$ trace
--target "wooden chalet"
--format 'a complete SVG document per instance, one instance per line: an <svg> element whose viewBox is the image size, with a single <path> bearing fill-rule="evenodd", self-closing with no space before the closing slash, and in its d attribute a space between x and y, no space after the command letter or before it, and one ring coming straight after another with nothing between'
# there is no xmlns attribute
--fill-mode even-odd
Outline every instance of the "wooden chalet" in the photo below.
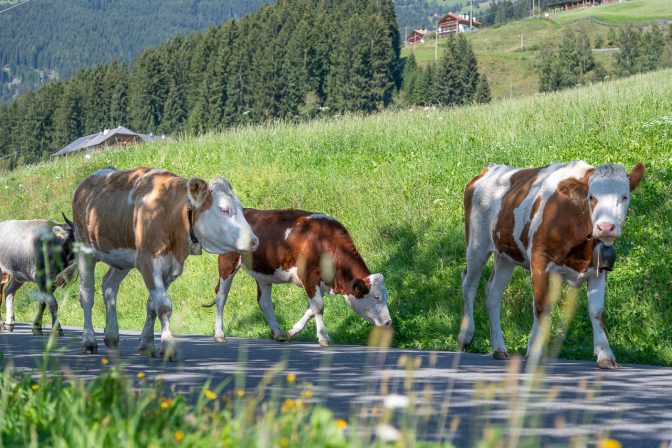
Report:
<svg viewBox="0 0 672 448"><path fill-rule="evenodd" d="M569 10L593 6L598 6L604 4L617 3L621 0L561 0L547 5L547 9L556 12L565 10Z"/></svg>
<svg viewBox="0 0 672 448"><path fill-rule="evenodd" d="M482 24L473 18L463 16L453 13L448 13L441 18L438 22L438 27L437 34L438 38L443 38L450 34L464 32L480 28Z"/></svg>
<svg viewBox="0 0 672 448"><path fill-rule="evenodd" d="M426 30L412 30L408 35L406 38L406 44L409 45L413 45L421 43L424 43L424 36L430 33Z"/></svg>

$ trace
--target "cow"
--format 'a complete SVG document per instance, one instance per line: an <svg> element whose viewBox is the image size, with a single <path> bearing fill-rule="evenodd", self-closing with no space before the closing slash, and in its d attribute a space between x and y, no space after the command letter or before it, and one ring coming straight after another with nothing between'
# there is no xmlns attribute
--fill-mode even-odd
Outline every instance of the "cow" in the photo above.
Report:
<svg viewBox="0 0 672 448"><path fill-rule="evenodd" d="M588 282L588 308L594 336L594 353L599 367L604 369L617 368L616 360L607 340L604 324L604 308L607 273L611 263L596 265L601 253L613 260L613 243L621 234L630 202L630 195L638 186L644 174L644 165L638 163L629 174L619 164L605 164L594 167L581 160L567 163L557 163L541 168L519 169L503 166L489 166L469 182L464 193L466 249L466 267L461 277L464 303L464 316L458 340L459 349L467 349L474 336L473 306L479 280L486 262L494 252L494 270L486 285L486 300L490 324L490 342L496 359L509 359L500 323L501 298L516 265L530 270L533 294L533 326L527 345L527 356L540 354L535 342L540 332L540 324L550 311L549 278L552 273L557 273L574 288Z"/></svg>
<svg viewBox="0 0 672 448"><path fill-rule="evenodd" d="M147 314L139 349L140 353L154 356L154 325L157 315L161 324L161 347L160 356L166 360L175 360L177 356L169 323L173 306L167 294L168 287L182 272L186 258L190 253L199 254L201 248L210 253L241 252L254 251L260 242L244 219L241 203L224 177L216 177L208 183L196 176L187 180L167 171L145 168L122 170L103 168L88 176L75 189L72 205L76 240L82 245L78 253L78 266L80 277L80 301L84 311L83 347L84 353L97 353L97 345L91 319L95 283L94 272L96 262L101 261L110 266L103 279L102 287L106 310L105 343L109 348L116 349L119 339L116 311L116 302L119 285L133 267L139 270L149 293L146 309Z"/></svg>
<svg viewBox="0 0 672 448"><path fill-rule="evenodd" d="M243 215L260 239L260 247L250 256L242 256L237 253L220 254L218 260L219 280L215 290L217 295L214 301L203 306L213 306L216 302L215 341L224 342L222 314L234 277L241 266L256 280L258 303L266 320L270 326L275 340L282 341L290 339L303 329L310 319L315 318L317 326L317 335L320 346L329 346L331 342L323 321L323 294L342 294L348 305L363 318L379 327L390 327L392 323L388 308L388 294L382 273L371 274L345 227L332 217L322 214L299 210L259 210L246 208ZM307 311L287 334L281 329L274 313L271 298L272 284L291 283L303 288L308 298Z"/></svg>
<svg viewBox="0 0 672 448"><path fill-rule="evenodd" d="M13 331L15 323L14 306L14 295L24 283L33 282L37 284L39 289L38 310L32 325L32 332L37 335L42 334L42 321L44 310L48 304L52 320L52 329L62 336L63 332L57 318L58 303L53 295L55 288L64 284L73 270L75 257L73 249L74 231L72 224L64 215L65 224L59 224L46 220L15 220L0 222L0 272L2 276L0 287L0 306L4 292L6 302L7 322L3 324L0 318L0 329Z"/></svg>

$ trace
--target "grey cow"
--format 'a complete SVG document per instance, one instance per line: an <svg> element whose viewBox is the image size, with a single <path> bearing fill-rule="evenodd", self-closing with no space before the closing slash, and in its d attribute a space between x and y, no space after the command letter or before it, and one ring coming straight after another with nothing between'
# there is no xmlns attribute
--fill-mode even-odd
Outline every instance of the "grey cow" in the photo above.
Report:
<svg viewBox="0 0 672 448"><path fill-rule="evenodd" d="M54 289L65 282L70 272L74 271L74 229L71 222L64 216L66 224L58 224L45 220L15 220L0 222L0 276L2 280L0 287L0 306L4 289L7 313L4 325L0 316L0 330L6 329L12 332L15 324L14 307L14 294L25 282L36 282L40 291L40 299L37 313L33 322L33 334L42 334L42 316L48 303L52 319L52 328L58 329L59 335L63 333L57 320L57 311L58 305L53 295Z"/></svg>

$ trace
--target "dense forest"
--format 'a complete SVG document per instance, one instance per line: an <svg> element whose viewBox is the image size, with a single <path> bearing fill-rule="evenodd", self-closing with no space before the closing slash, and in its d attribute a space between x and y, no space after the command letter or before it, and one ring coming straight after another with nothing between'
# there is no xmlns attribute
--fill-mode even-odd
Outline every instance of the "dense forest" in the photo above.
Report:
<svg viewBox="0 0 672 448"><path fill-rule="evenodd" d="M82 135L125 124L135 131L173 134L184 132L196 133L242 123L255 123L277 118L286 119L310 118L327 110L331 113L346 112L370 112L386 107L400 83L399 33L392 0L279 0L276 5L263 7L257 12L198 33L173 38L159 47L145 50L130 64L116 62L80 70L69 81L51 81L36 92L29 92L10 105L0 107L0 156L5 167L37 161Z"/></svg>
<svg viewBox="0 0 672 448"><path fill-rule="evenodd" d="M68 79L80 68L117 60L130 63L138 53L149 47L154 47L179 34L186 34L254 12L270 0L32 0L0 15L0 101L9 101L19 94L53 78Z"/></svg>

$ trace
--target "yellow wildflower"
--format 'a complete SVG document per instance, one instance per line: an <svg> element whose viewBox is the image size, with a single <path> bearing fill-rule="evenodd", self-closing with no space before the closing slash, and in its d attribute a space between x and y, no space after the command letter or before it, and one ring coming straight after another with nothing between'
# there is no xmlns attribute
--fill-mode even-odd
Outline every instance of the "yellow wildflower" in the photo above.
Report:
<svg viewBox="0 0 672 448"><path fill-rule="evenodd" d="M101 362L103 365L107 365L109 362L109 360L105 357L104 356L101 360Z"/></svg>
<svg viewBox="0 0 672 448"><path fill-rule="evenodd" d="M162 399L160 406L161 409L164 410L168 408L172 405L173 401L170 399Z"/></svg>
<svg viewBox="0 0 672 448"><path fill-rule="evenodd" d="M289 373L287 376L287 381L290 383L294 383L296 379L296 375L293 373Z"/></svg>
<svg viewBox="0 0 672 448"><path fill-rule="evenodd" d="M284 413L291 411L294 407L295 405L294 400L290 399L286 399L283 403L281 408L282 412L286 412Z"/></svg>
<svg viewBox="0 0 672 448"><path fill-rule="evenodd" d="M280 446L283 447L287 447L289 444L289 440L286 438L282 438L280 441Z"/></svg>
<svg viewBox="0 0 672 448"><path fill-rule="evenodd" d="M33 391L37 391L40 387L40 385L38 384L33 384L31 387L31 388Z"/></svg>
<svg viewBox="0 0 672 448"><path fill-rule="evenodd" d="M373 415L377 415L379 412L380 411L378 407L374 406L371 409L371 414Z"/></svg>
<svg viewBox="0 0 672 448"><path fill-rule="evenodd" d="M348 427L348 423L345 420L341 419L337 419L336 421L336 425L339 429L343 430L347 428Z"/></svg>
<svg viewBox="0 0 672 448"><path fill-rule="evenodd" d="M145 377L145 373L143 372L138 372L136 375L137 378L140 379L144 378Z"/></svg>
<svg viewBox="0 0 672 448"><path fill-rule="evenodd" d="M204 394L206 398L207 398L210 400L215 400L217 397L217 395L212 391L208 389L207 389Z"/></svg>
<svg viewBox="0 0 672 448"><path fill-rule="evenodd" d="M309 399L313 397L313 391L311 390L307 390L302 393L304 399Z"/></svg>
<svg viewBox="0 0 672 448"><path fill-rule="evenodd" d="M598 444L598 448L621 448L621 444L618 440L607 438L606 439L602 439Z"/></svg>
<svg viewBox="0 0 672 448"><path fill-rule="evenodd" d="M181 442L184 438L184 432L180 430L177 430L175 433L175 439L177 442Z"/></svg>
<svg viewBox="0 0 672 448"><path fill-rule="evenodd" d="M245 395L245 391L241 389L236 389L235 392L236 396L240 398L244 397Z"/></svg>

